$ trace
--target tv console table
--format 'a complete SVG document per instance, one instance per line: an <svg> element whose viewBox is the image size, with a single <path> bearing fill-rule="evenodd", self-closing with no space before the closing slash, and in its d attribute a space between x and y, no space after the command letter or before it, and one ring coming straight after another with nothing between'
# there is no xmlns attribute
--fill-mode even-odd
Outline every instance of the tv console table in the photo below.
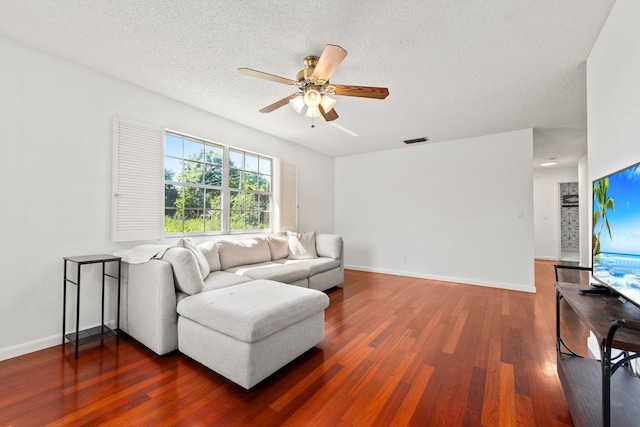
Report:
<svg viewBox="0 0 640 427"><path fill-rule="evenodd" d="M631 371L630 361L640 356L630 353L640 353L640 308L629 302L624 302L608 293L603 294L593 293L580 294L591 289L588 283L575 283L558 280L558 270L564 269L575 270L590 270L582 267L556 266L556 333L557 367L558 373L574 424L578 426L637 426L640 421L640 379ZM600 361L583 357L571 350L563 341L561 335L561 300L566 301L586 327L591 330L597 339L601 350ZM611 354L614 348L623 351L616 357Z"/></svg>

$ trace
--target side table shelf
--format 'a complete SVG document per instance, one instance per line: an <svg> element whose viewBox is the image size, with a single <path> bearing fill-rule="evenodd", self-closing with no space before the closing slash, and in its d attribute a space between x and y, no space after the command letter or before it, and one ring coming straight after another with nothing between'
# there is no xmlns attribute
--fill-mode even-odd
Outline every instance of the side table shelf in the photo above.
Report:
<svg viewBox="0 0 640 427"><path fill-rule="evenodd" d="M108 337L116 336L116 345L119 345L120 294L121 288L121 257L100 254L102 255L95 255L64 257L63 290L63 309L62 332L62 345L65 345L65 339L72 343L75 348L75 359L78 359L78 349L80 345L96 341L102 340ZM89 264L98 264L102 264L102 286L101 319L100 325L95 327L79 331L80 312L81 278L81 266ZM114 330L105 325L105 282L107 278L113 279L117 281L117 300L116 329ZM71 284L76 285L76 301L75 332L66 333L66 327L67 284ZM68 262L76 264L76 282L68 278ZM113 275L106 272L106 263L117 262L117 275Z"/></svg>

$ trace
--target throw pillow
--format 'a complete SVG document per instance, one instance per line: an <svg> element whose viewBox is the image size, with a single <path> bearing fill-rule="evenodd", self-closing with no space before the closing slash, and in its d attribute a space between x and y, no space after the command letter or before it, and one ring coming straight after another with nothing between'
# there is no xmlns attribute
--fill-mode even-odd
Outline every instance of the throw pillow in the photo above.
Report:
<svg viewBox="0 0 640 427"><path fill-rule="evenodd" d="M191 251L194 255L196 259L198 266L199 270L203 280L207 277L210 271L210 267L207 260L202 252L190 239L186 238L182 238L178 241L177 246L185 248Z"/></svg>
<svg viewBox="0 0 640 427"><path fill-rule="evenodd" d="M288 254L288 236L268 236L267 240L271 254L271 259L276 260L280 259L287 258Z"/></svg>
<svg viewBox="0 0 640 427"><path fill-rule="evenodd" d="M316 245L316 231L311 232L300 233L292 232L287 232L288 238L288 258L297 260L302 259L310 259L317 258Z"/></svg>
<svg viewBox="0 0 640 427"><path fill-rule="evenodd" d="M210 272L217 271L221 269L218 247L216 242L205 242L197 245L197 247L201 250L208 263L210 268Z"/></svg>
<svg viewBox="0 0 640 427"><path fill-rule="evenodd" d="M188 295L193 295L202 292L204 287L204 283L196 261L193 252L185 248L179 247L172 247L167 250L162 258L171 264L175 281L175 287L180 291Z"/></svg>

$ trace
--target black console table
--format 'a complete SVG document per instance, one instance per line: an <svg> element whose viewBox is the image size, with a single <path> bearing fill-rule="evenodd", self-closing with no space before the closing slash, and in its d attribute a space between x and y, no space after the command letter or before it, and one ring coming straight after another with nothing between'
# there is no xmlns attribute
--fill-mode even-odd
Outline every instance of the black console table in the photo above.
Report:
<svg viewBox="0 0 640 427"><path fill-rule="evenodd" d="M640 379L631 371L630 361L640 356L632 353L640 353L640 308L629 302L625 303L607 292L600 294L583 293L592 289L588 283L575 283L558 280L558 269L566 268L575 270L584 269L577 267L556 266L556 328L557 370L575 426L638 426L640 421ZM600 361L583 357L570 349L563 341L561 335L561 300L567 302L587 328L591 330L597 339L601 350ZM616 349L623 351L620 355L612 358L611 352Z"/></svg>
<svg viewBox="0 0 640 427"><path fill-rule="evenodd" d="M119 345L119 333L121 273L121 257L109 255L89 255L87 256L80 256L64 257L63 298L62 344L65 345L65 338L75 346L75 359L78 359L78 347L83 344L104 339L104 338L116 335L116 345ZM102 263L102 289L101 322L99 326L81 331L79 330L80 310L81 270L82 265ZM117 300L116 331L105 325L104 315L105 297L105 278L109 278L117 280ZM76 303L76 318L75 333L66 333L66 315L67 283L76 285L77 290ZM67 272L69 262L76 264L77 271L76 276L76 281L68 279ZM106 264L113 262L117 263L117 276L106 273Z"/></svg>

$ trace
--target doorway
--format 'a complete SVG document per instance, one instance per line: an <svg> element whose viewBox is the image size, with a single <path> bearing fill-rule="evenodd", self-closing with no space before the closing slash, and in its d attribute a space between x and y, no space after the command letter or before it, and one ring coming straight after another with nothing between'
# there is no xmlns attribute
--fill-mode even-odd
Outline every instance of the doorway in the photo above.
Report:
<svg viewBox="0 0 640 427"><path fill-rule="evenodd" d="M560 261L566 261L579 262L580 241L579 224L579 208L578 185L577 181L567 183L559 183L560 205Z"/></svg>

